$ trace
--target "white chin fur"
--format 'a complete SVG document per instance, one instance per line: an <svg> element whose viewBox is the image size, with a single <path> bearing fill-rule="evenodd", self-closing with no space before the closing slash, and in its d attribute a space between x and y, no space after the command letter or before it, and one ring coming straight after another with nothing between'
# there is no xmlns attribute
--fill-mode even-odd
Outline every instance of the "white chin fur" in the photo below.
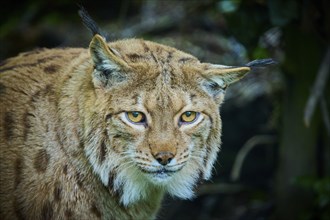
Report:
<svg viewBox="0 0 330 220"><path fill-rule="evenodd" d="M196 184L199 177L199 168L197 165L193 164L187 164L182 170L175 174L174 175L171 181L170 180L166 186L166 192L167 192L172 196L177 197L183 199L190 199L194 197L194 188Z"/></svg>
<svg viewBox="0 0 330 220"><path fill-rule="evenodd" d="M141 173L136 171L131 172L127 170L122 176L122 179L117 181L123 183L122 188L123 194L121 200L124 205L129 205L139 200L147 197L152 188L161 190L163 192L168 193L172 196L177 197L183 199L190 199L194 197L194 188L198 179L199 175L197 165L190 165L185 167L180 171L170 176L161 175L152 177L148 175L141 175ZM130 174L130 178L128 178Z"/></svg>
<svg viewBox="0 0 330 220"><path fill-rule="evenodd" d="M189 163L179 171L169 176L166 174L152 177L141 172L137 167L130 163L125 166L116 166L116 164L123 164L123 160L117 159L111 161L107 159L101 164L98 163L97 158L92 157L93 153L86 151L89 158L93 165L94 172L98 174L104 185L108 186L109 184L113 185L113 190L119 193L121 196L120 202L125 206L131 205L141 200L150 198L150 193L168 193L172 196L184 199L191 199L194 195L194 188L199 177L200 166L192 162ZM109 174L114 168L116 174L112 184L109 181Z"/></svg>
<svg viewBox="0 0 330 220"><path fill-rule="evenodd" d="M121 202L124 206L128 206L133 204L139 201L139 200L148 199L151 193L155 193L155 191L168 193L172 196L177 197L183 199L190 199L194 197L194 187L198 178L198 172L195 171L198 169L191 169L186 166L185 168L169 177L161 176L150 178L150 176L143 175L137 168L124 169L119 172L114 182L114 190L120 192L121 192Z"/></svg>
<svg viewBox="0 0 330 220"><path fill-rule="evenodd" d="M151 178L141 174L137 169L128 169L120 173L114 181L114 190L122 192L121 197L121 202L124 206L128 206L140 200L147 199L150 192L156 192L151 189L159 189L156 191L163 192L168 193L172 196L177 197L183 199L190 199L195 195L193 190L197 180L198 175L194 173L184 172L184 169L170 177L157 177Z"/></svg>

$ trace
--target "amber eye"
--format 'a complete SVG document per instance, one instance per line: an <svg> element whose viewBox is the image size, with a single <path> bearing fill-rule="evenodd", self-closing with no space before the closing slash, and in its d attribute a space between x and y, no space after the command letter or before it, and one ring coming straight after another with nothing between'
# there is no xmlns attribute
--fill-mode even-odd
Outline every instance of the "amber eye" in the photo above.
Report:
<svg viewBox="0 0 330 220"><path fill-rule="evenodd" d="M131 111L133 112L126 112L126 116L128 120L134 123L145 123L146 118L144 114L141 112L135 111Z"/></svg>
<svg viewBox="0 0 330 220"><path fill-rule="evenodd" d="M198 113L193 111L189 111L185 112L181 115L180 120L180 122L185 123L190 123L194 122L197 118L198 117Z"/></svg>

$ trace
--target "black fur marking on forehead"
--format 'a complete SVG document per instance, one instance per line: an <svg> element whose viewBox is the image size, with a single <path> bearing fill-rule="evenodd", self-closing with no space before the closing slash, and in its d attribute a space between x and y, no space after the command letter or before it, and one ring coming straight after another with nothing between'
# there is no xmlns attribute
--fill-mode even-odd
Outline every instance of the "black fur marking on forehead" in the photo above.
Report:
<svg viewBox="0 0 330 220"><path fill-rule="evenodd" d="M190 62L196 61L196 59L191 57L183 57L179 59L178 62L184 64Z"/></svg>

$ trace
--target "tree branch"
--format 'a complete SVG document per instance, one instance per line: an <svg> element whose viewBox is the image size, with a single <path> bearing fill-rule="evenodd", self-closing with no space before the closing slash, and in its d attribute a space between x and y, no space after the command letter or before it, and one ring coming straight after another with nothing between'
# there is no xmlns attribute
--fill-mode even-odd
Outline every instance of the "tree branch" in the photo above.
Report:
<svg viewBox="0 0 330 220"><path fill-rule="evenodd" d="M307 127L310 125L311 119L315 110L316 104L319 102L322 95L329 75L330 65L330 46L328 46L327 50L322 62L319 70L311 93L308 99L305 109L304 118L304 122Z"/></svg>
<svg viewBox="0 0 330 220"><path fill-rule="evenodd" d="M231 173L231 179L232 181L236 181L239 179L241 171L242 166L244 161L248 154L254 147L259 145L262 144L271 144L275 142L276 140L274 136L268 135L262 135L258 136L255 136L249 139L243 146L238 153L235 159L235 160Z"/></svg>
<svg viewBox="0 0 330 220"><path fill-rule="evenodd" d="M327 130L328 136L330 136L330 123L329 112L327 108L327 104L325 99L324 96L322 96L320 106L321 104L321 110L324 123Z"/></svg>

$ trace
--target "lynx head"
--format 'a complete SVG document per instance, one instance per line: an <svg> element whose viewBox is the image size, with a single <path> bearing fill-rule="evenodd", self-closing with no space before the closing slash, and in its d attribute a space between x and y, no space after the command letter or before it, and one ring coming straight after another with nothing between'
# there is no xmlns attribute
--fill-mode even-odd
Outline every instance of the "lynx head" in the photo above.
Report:
<svg viewBox="0 0 330 220"><path fill-rule="evenodd" d="M87 118L86 135L88 142L85 152L95 172L112 193L119 195L122 203L127 206L141 199L147 198L156 190L186 199L193 197L193 190L199 179L209 180L221 141L221 121L219 113L219 107L223 100L226 87L241 78L250 70L250 66L240 67L232 67L199 62L197 58L173 48L143 40L131 39L113 42L108 44L100 35L95 35L90 44L90 54L93 65L91 76L91 86L94 91L95 99L91 112Z"/></svg>

